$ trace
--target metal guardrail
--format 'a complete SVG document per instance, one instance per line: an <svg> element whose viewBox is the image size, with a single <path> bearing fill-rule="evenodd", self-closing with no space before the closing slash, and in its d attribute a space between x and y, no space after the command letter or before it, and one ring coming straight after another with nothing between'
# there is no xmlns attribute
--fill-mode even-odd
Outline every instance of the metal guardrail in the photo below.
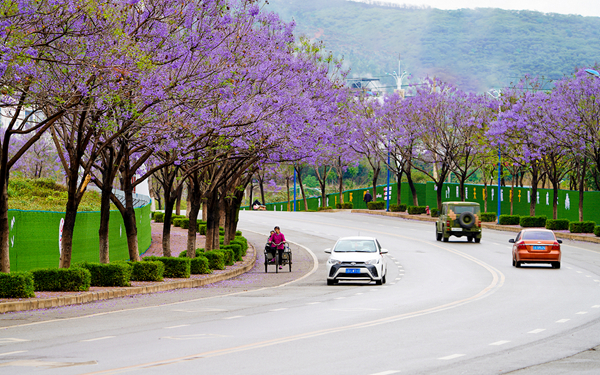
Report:
<svg viewBox="0 0 600 375"><path fill-rule="evenodd" d="M134 208L139 208L151 203L151 197L141 194L133 193L133 204ZM113 187L112 192L123 205L125 205L125 192L114 188ZM88 189L94 190L100 192L102 190L96 186L88 185Z"/></svg>

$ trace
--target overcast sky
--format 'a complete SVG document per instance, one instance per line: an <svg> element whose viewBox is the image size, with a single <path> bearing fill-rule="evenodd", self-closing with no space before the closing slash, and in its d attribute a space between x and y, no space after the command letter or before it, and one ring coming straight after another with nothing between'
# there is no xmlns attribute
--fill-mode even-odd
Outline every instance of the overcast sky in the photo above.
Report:
<svg viewBox="0 0 600 375"><path fill-rule="evenodd" d="M475 8L496 8L516 10L532 10L547 13L576 14L586 16L591 16L600 17L600 0L376 0L380 2L386 2L410 5L425 5L433 8L446 9ZM370 2L369 0L353 0L355 1Z"/></svg>

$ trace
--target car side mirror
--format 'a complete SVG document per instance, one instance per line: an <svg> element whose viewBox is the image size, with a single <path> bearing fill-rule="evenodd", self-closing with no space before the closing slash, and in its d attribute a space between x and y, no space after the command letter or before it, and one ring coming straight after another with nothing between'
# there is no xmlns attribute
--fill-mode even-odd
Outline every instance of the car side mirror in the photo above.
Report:
<svg viewBox="0 0 600 375"><path fill-rule="evenodd" d="M557 239L557 242L560 244L562 244L563 241L559 239Z"/></svg>
<svg viewBox="0 0 600 375"><path fill-rule="evenodd" d="M329 253L330 254L331 253L331 249L329 248L328 248L324 250L325 253Z"/></svg>
<svg viewBox="0 0 600 375"><path fill-rule="evenodd" d="M380 250L381 254L387 254L388 252L388 250L386 249L381 248L383 249Z"/></svg>
<svg viewBox="0 0 600 375"><path fill-rule="evenodd" d="M513 239L509 239L509 241L507 242L511 243L515 243L515 240Z"/></svg>

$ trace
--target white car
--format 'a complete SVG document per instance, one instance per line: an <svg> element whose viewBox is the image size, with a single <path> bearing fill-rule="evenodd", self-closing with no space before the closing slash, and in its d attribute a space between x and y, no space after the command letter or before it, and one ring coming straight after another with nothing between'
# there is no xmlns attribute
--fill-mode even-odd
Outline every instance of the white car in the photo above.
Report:
<svg viewBox="0 0 600 375"><path fill-rule="evenodd" d="M338 240L332 249L326 249L325 252L331 254L327 262L327 285L332 285L341 280L352 281L362 280L369 281L375 281L377 285L381 285L386 282L387 268L384 256L389 251L382 248L376 238L370 237L345 237Z"/></svg>

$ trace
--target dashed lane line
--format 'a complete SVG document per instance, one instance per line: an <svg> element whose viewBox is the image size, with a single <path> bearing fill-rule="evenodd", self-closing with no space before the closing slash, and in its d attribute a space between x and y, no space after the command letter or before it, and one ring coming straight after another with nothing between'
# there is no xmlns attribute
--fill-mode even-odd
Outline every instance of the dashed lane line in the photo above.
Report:
<svg viewBox="0 0 600 375"><path fill-rule="evenodd" d="M28 351L25 350L23 351L17 351L2 353L0 353L0 356L5 356L10 355L24 353Z"/></svg>
<svg viewBox="0 0 600 375"><path fill-rule="evenodd" d="M276 312L286 310L289 308L279 308L270 310L272 312Z"/></svg>
<svg viewBox="0 0 600 375"><path fill-rule="evenodd" d="M166 327L163 328L165 329L172 329L184 327L188 327L189 325L187 324L183 324L185 325L181 325Z"/></svg>
<svg viewBox="0 0 600 375"><path fill-rule="evenodd" d="M227 320L236 319L241 318L245 316L237 315L239 316L234 316L222 318L225 320Z"/></svg>
<svg viewBox="0 0 600 375"><path fill-rule="evenodd" d="M106 337L93 338L93 339L81 340L78 342L90 342L104 340L114 338L117 336L104 336Z"/></svg>
<svg viewBox="0 0 600 375"><path fill-rule="evenodd" d="M437 359L442 360L448 360L455 359L466 355L464 354L454 354L443 357Z"/></svg>
<svg viewBox="0 0 600 375"><path fill-rule="evenodd" d="M576 315L583 315L589 313L586 311L579 311L581 312L577 312Z"/></svg>
<svg viewBox="0 0 600 375"><path fill-rule="evenodd" d="M542 332L546 330L547 329L537 329L530 331L527 333L534 334L540 333Z"/></svg>
<svg viewBox="0 0 600 375"><path fill-rule="evenodd" d="M564 323L570 320L571 319L561 319L557 321L555 322L557 323Z"/></svg>
<svg viewBox="0 0 600 375"><path fill-rule="evenodd" d="M498 346L506 344L506 343L510 343L512 341L506 340L500 340L502 341L498 341L493 343L488 344L491 346Z"/></svg>

